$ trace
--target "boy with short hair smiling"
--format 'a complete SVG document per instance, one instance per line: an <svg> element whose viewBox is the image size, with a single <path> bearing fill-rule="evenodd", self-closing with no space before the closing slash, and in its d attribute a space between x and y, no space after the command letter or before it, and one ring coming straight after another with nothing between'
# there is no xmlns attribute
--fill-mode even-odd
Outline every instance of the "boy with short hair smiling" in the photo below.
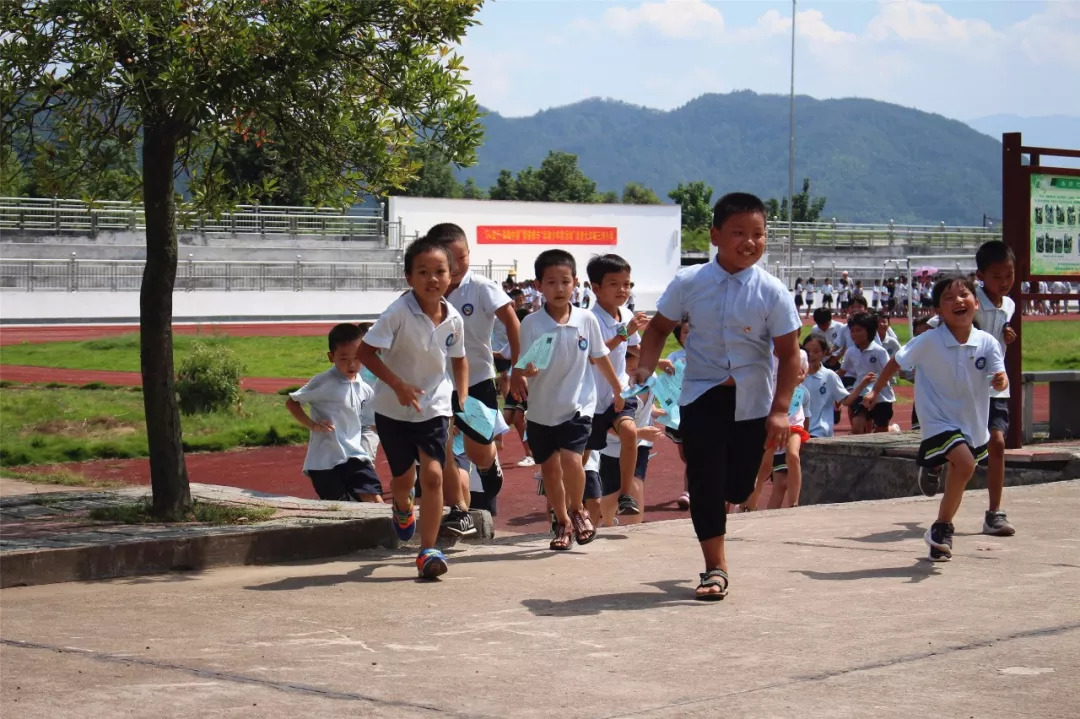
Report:
<svg viewBox="0 0 1080 719"><path fill-rule="evenodd" d="M443 297L450 283L452 260L447 248L424 237L410 244L404 255L405 276L411 289L389 305L363 339L358 356L379 380L374 395L375 421L392 474L391 487L393 525L399 539L406 542L415 533L414 503L415 465L419 463L420 482L423 492L421 502L421 550L416 561L421 578L434 579L447 571L446 557L435 547L442 517L443 495L443 467L445 463L449 418L453 413L452 386L463 403L467 395L468 364L465 358L462 317ZM452 370L453 384L447 374L448 358Z"/></svg>
<svg viewBox="0 0 1080 719"><path fill-rule="evenodd" d="M320 499L371 502L382 503L382 487L374 468L374 455L364 434L373 432L374 416L371 406L373 389L358 376L361 366L359 351L364 331L357 324L343 323L332 328L328 335L330 368L314 377L301 388L289 394L286 406L291 415L311 432L303 468ZM310 417L303 409L304 404L310 405Z"/></svg>
<svg viewBox="0 0 1080 719"><path fill-rule="evenodd" d="M613 253L592 257L587 266L587 272L595 292L596 301L592 310L600 325L602 337L609 352L608 358L623 388L629 387L629 377L626 370L628 348L640 345L639 329L647 324L648 316L643 313L635 313L622 307L628 301L631 285L631 266L621 257ZM641 511L632 492L637 461L636 414L640 403L634 398L626 399L621 411L615 412L613 392L607 387L599 367L594 365L593 370L597 391L596 413L593 417L591 434L587 449L601 451L608 443L608 431L612 429L620 441L620 484L617 513L627 515L638 515Z"/></svg>
<svg viewBox="0 0 1080 719"><path fill-rule="evenodd" d="M719 198L714 208L710 239L717 248L716 260L681 270L665 290L644 335L636 378L640 384L653 374L666 338L682 317L689 315L691 326L686 343L687 357L680 406L680 428L686 460L693 523L706 566L694 595L701 600L721 600L728 592L728 578L725 551L726 503L743 503L753 490L756 472L765 450L785 446L789 435L788 408L799 373L798 332L802 323L786 285L757 266L766 246L766 208L759 198L747 193L732 193ZM777 382L773 384L772 355L778 356Z"/></svg>
<svg viewBox="0 0 1080 719"><path fill-rule="evenodd" d="M593 312L571 306L570 300L576 281L576 263L572 255L563 250L553 249L542 252L535 260L535 275L546 304L522 322L521 333L522 345L530 349L544 334L555 333L549 365L542 371L530 362L524 370L514 367L511 378L511 393L529 401L527 413L527 435L534 458L540 464L544 491L556 516L556 534L550 545L551 550L569 550L574 541L585 545L595 537L596 531L588 512L583 505L585 476L582 457L589 439L597 394L590 362L598 367L614 395L614 407L616 414L623 409L622 386L607 356L609 351L603 340L599 324Z"/></svg>
<svg viewBox="0 0 1080 719"><path fill-rule="evenodd" d="M867 313L860 313L853 316L848 324L853 346L846 352L841 368L837 374L843 379L850 377L856 385L869 374L878 375L888 362L890 358L887 351L875 341L878 329L877 318ZM858 434L887 431L893 415L894 395L891 384L884 387L872 408L868 408L856 403L850 406L849 413L852 434Z"/></svg>
<svg viewBox="0 0 1080 719"><path fill-rule="evenodd" d="M952 557L953 519L960 506L965 488L979 463L985 460L987 453L990 386L999 391L1008 388L1001 347L992 335L974 327L978 303L974 284L966 278L953 277L937 281L932 291L933 305L942 322L940 326L913 339L891 359L863 400L864 406L872 407L877 396L897 371L916 369L915 400L921 423L922 439L917 460L921 467L948 465L945 488L937 518L923 538L930 547L929 558L933 561L948 561Z"/></svg>

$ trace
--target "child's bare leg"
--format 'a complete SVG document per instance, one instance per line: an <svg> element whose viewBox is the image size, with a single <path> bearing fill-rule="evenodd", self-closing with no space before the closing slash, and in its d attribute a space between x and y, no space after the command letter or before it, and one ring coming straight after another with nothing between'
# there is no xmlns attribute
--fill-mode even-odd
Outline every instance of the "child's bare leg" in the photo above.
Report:
<svg viewBox="0 0 1080 719"><path fill-rule="evenodd" d="M615 430L620 442L620 455L619 459L620 473L620 494L632 494L632 487L637 461L637 430L635 422L630 418L624 418L616 425Z"/></svg>
<svg viewBox="0 0 1080 719"><path fill-rule="evenodd" d="M555 514L557 522L561 524L569 525L570 521L567 509L567 489L564 484L561 451L556 451L541 464L542 480L545 493L551 509ZM579 503L583 493L583 481L578 490L577 495ZM574 454L575 460L580 468L579 456Z"/></svg>
<svg viewBox="0 0 1080 719"><path fill-rule="evenodd" d="M620 519L620 524L631 524L642 523L644 520L644 512L645 508L644 501L644 482L635 476L631 479L631 488L630 493L638 504L641 509L641 513L634 515L624 515L623 519Z"/></svg>
<svg viewBox="0 0 1080 719"><path fill-rule="evenodd" d="M562 505L562 511L584 509L583 499L585 484L585 475L580 453L564 449L560 449L555 456L560 462L563 488L565 492L565 498ZM552 498L553 505L557 499Z"/></svg>
<svg viewBox="0 0 1080 719"><path fill-rule="evenodd" d="M765 483L772 473L772 467L773 455L769 452L764 452L756 477L754 490L743 504L745 508L754 512L757 508L761 493Z"/></svg>
<svg viewBox="0 0 1080 719"><path fill-rule="evenodd" d="M799 505L802 481L801 462L801 451L802 437L793 433L789 438L786 460L788 468L787 486L786 495L788 499L788 506L794 507Z"/></svg>
<svg viewBox="0 0 1080 719"><path fill-rule="evenodd" d="M584 500L584 507L589 513L594 523L594 526L601 526L601 518L607 516L603 511L601 499L593 498Z"/></svg>
<svg viewBox="0 0 1080 719"><path fill-rule="evenodd" d="M991 430L988 446L987 485L989 497L989 511L1000 511L1003 494L1005 466L1004 462L1005 446L1004 433L999 430Z"/></svg>
<svg viewBox="0 0 1080 719"><path fill-rule="evenodd" d="M443 497L445 505L467 510L471 499L471 495L469 487L469 472L462 471L453 453L452 447L453 441L449 436L446 446L446 460L443 466Z"/></svg>
<svg viewBox="0 0 1080 719"><path fill-rule="evenodd" d="M601 515L599 515L601 522L597 523L597 515L593 515L590 508L590 513L596 525L608 527L615 526L614 520L617 513L618 501L619 494L617 492L602 497L599 502ZM628 518L635 515L625 515L624 518L619 520L620 524L624 523L629 523Z"/></svg>
<svg viewBox="0 0 1080 719"><path fill-rule="evenodd" d="M421 486L423 491L420 503L421 515L419 520L420 542L420 549L431 548L435 546L439 531L442 518L443 496L443 479L442 466L433 458L419 451L420 477Z"/></svg>
<svg viewBox="0 0 1080 719"><path fill-rule="evenodd" d="M958 444L947 455L948 467L946 475L946 486L939 506L938 521L951 523L960 506L966 486L973 475L976 465L974 457L966 444Z"/></svg>
<svg viewBox="0 0 1080 719"><path fill-rule="evenodd" d="M725 552L725 536L714 537L700 542L702 552L706 568L718 568L727 572L727 568Z"/></svg>
<svg viewBox="0 0 1080 719"><path fill-rule="evenodd" d="M768 502L767 509L776 509L781 508L788 488L788 471L774 471L772 475L773 479L773 487Z"/></svg>

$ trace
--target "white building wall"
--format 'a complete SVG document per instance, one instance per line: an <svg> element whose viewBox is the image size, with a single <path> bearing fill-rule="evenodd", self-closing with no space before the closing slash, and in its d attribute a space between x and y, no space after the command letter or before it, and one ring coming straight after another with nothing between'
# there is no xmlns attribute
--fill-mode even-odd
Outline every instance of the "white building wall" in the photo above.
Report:
<svg viewBox="0 0 1080 719"><path fill-rule="evenodd" d="M578 204L404 197L390 197L389 202L389 220L402 220L405 235L424 234L435 224L450 222L462 227L470 241L472 266L480 266L490 262L500 265L518 263L520 279L533 278L533 261L545 249L562 248L573 254L578 265L578 277L583 282L588 279L585 268L589 259L596 254L616 253L631 264L638 309L651 311L663 290L679 268L681 255L680 238L681 208L677 205ZM615 228L616 244L525 244L517 242L482 244L477 241L477 228L483 226Z"/></svg>

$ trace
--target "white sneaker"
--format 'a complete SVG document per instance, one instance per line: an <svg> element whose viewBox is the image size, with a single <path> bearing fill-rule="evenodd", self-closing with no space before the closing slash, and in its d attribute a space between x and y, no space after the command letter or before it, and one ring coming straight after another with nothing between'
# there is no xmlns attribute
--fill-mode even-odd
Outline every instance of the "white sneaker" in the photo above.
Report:
<svg viewBox="0 0 1080 719"><path fill-rule="evenodd" d="M535 459L531 456L526 456L521 460L516 463L516 467L531 467L536 465Z"/></svg>

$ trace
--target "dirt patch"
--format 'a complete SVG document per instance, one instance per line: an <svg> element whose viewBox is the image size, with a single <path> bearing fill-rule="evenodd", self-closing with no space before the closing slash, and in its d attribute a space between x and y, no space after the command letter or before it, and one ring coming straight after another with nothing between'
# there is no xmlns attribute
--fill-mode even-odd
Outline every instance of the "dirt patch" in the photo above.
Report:
<svg viewBox="0 0 1080 719"><path fill-rule="evenodd" d="M73 437L94 438L106 438L127 436L136 433L139 428L138 424L130 422L124 422L112 417L95 417L80 421L54 419L28 426L21 431L21 436L27 436L36 434L65 435Z"/></svg>

